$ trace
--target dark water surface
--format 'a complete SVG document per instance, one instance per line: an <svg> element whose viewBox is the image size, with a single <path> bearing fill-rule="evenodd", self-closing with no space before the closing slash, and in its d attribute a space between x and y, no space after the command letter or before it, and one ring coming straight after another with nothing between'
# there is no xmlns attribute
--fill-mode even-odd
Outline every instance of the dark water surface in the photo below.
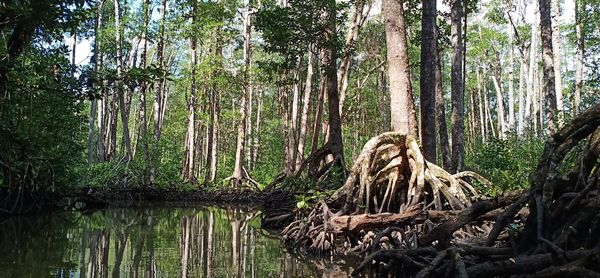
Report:
<svg viewBox="0 0 600 278"><path fill-rule="evenodd" d="M349 271L333 264L299 259L287 253L277 238L260 229L258 212L237 208L162 208L112 208L88 214L66 212L11 218L0 222L0 277L292 277L345 277Z"/></svg>

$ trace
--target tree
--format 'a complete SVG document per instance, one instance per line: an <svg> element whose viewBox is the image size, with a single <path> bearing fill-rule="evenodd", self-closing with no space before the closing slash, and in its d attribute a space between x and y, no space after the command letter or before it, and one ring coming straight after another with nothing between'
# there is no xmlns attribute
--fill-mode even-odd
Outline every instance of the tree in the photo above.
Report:
<svg viewBox="0 0 600 278"><path fill-rule="evenodd" d="M573 100L573 110L574 114L578 114L580 110L581 97L581 93L583 88L584 78L584 65L585 43L585 8L586 0L575 0L575 13L576 21L575 19L576 37L577 52L576 63L576 79L574 95Z"/></svg>
<svg viewBox="0 0 600 278"><path fill-rule="evenodd" d="M251 92L250 75L250 68L252 56L251 43L251 29L252 25L251 21L252 7L252 1L248 0L247 9L244 22L244 44L243 49L244 55L243 59L244 63L243 74L243 91L240 100L240 119L237 128L237 139L235 160L234 169L231 179L233 185L236 186L240 184L245 177L243 171L244 159L246 144L247 128L247 124L249 113L249 96Z"/></svg>
<svg viewBox="0 0 600 278"><path fill-rule="evenodd" d="M410 70L408 58L408 47L406 37L406 30L403 6L403 2L398 0L385 0L382 2L383 8L383 15L385 22L385 26L387 50L387 58L391 104L391 130L406 134L416 134L417 130L412 93L412 86L410 78Z"/></svg>
<svg viewBox="0 0 600 278"><path fill-rule="evenodd" d="M120 114L122 123L123 133L123 137L122 141L126 151L125 156L127 160L131 160L133 156L129 128L129 118L126 109L124 91L124 86L122 82L123 74L122 47L121 32L121 26L120 19L121 17L119 0L114 0L115 24L116 58L117 71L116 80L116 88L118 96L118 101Z"/></svg>
<svg viewBox="0 0 600 278"><path fill-rule="evenodd" d="M336 20L336 0L326 0L324 4L325 8L323 18L326 23L324 31L323 40L321 43L321 51L323 54L323 59L325 83L324 85L325 93L328 99L329 139L327 143L329 149L334 158L334 163L344 167L344 160L341 116L339 108L339 94L337 76L337 54L336 43L337 39Z"/></svg>
<svg viewBox="0 0 600 278"><path fill-rule="evenodd" d="M436 113L436 90L437 84L436 80L437 68L438 63L437 58L438 52L437 48L436 25L437 9L435 0L422 0L422 7L421 50L420 93L421 139L425 158L434 163L436 160L436 121L435 117Z"/></svg>
<svg viewBox="0 0 600 278"><path fill-rule="evenodd" d="M196 141L195 139L199 136L196 129L197 97L196 71L197 65L197 39L196 34L191 34L190 39L189 54L190 52L190 93L188 99L188 125L185 139L184 156L182 177L183 177L185 181L190 181L194 182L196 179L195 175L196 153L195 149ZM193 1L191 14L192 22L192 30L197 23L197 5L196 1Z"/></svg>
<svg viewBox="0 0 600 278"><path fill-rule="evenodd" d="M551 13L552 35L552 42L553 54L554 68L555 88L556 94L557 116L557 120L561 123L564 117L563 115L564 109L563 97L562 88L562 74L561 61L562 57L561 50L562 49L561 45L560 20L559 22L560 14L559 4L558 0L551 0Z"/></svg>
<svg viewBox="0 0 600 278"><path fill-rule="evenodd" d="M554 133L557 129L557 108L555 82L554 61L554 57L552 45L552 28L550 0L539 0L540 23L541 35L541 40L543 63L543 95L546 106L546 113L547 127L546 132L548 136Z"/></svg>
<svg viewBox="0 0 600 278"><path fill-rule="evenodd" d="M463 53L462 18L462 0L453 0L451 3L451 35L452 53L451 62L452 66L451 75L451 91L452 109L451 114L452 136L452 171L458 171L464 168L464 93L462 57Z"/></svg>

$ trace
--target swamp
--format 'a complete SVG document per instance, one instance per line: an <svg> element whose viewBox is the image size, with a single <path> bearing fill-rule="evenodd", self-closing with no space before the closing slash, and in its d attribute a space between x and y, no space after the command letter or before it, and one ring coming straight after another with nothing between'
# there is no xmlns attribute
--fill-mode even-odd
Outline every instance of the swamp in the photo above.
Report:
<svg viewBox="0 0 600 278"><path fill-rule="evenodd" d="M535 277L600 277L600 0L40 0L0 0L0 253L0 277Z"/></svg>

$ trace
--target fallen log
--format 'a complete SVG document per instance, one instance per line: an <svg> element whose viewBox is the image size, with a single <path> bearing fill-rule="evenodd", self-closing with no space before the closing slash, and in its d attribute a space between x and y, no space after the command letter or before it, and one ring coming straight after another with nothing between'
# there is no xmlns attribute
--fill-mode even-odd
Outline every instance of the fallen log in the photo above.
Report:
<svg viewBox="0 0 600 278"><path fill-rule="evenodd" d="M357 232L364 229L372 229L405 224L413 220L419 215L424 213L416 207L414 209L408 210L401 213L389 213L369 214L349 215L335 216L329 219L329 223L334 233L338 234L344 232Z"/></svg>

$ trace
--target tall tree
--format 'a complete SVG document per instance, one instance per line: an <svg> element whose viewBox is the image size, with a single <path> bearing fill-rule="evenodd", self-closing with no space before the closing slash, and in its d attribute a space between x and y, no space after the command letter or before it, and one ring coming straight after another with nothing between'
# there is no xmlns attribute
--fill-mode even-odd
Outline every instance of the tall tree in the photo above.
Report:
<svg viewBox="0 0 600 278"><path fill-rule="evenodd" d="M406 27L402 0L383 0L382 3L386 37L389 84L391 108L391 129L400 133L416 135L417 127L414 109L408 52L408 46L406 36Z"/></svg>
<svg viewBox="0 0 600 278"><path fill-rule="evenodd" d="M100 45L99 34L102 23L103 16L104 0L100 0L97 4L96 16L94 28L94 40L93 57L92 57L94 69L94 75L98 75L99 70L100 66ZM97 153L96 148L94 141L96 136L95 133L95 125L97 113L98 99L97 101L96 96L92 96L90 113L89 120L88 148L88 163L92 163L96 158ZM94 83L94 92L100 88Z"/></svg>
<svg viewBox="0 0 600 278"><path fill-rule="evenodd" d="M515 70L514 63L515 59L514 58L514 40L513 36L514 36L513 32L508 30L509 43L508 48L509 46L508 53L509 54L508 61L508 68L509 72L508 81L508 103L509 107L508 116L508 125L507 130L513 130L515 126L515 112L514 89L514 68ZM508 29L510 30L510 25Z"/></svg>
<svg viewBox="0 0 600 278"><path fill-rule="evenodd" d="M555 89L556 93L557 117L558 121L562 123L564 108L562 88L562 76L561 59L562 61L560 30L560 17L559 0L551 0L551 13L552 35L553 61L554 59L554 69Z"/></svg>
<svg viewBox="0 0 600 278"><path fill-rule="evenodd" d="M557 111L555 82L554 61L554 57L552 43L552 26L550 0L539 0L540 21L542 53L543 59L543 95L546 105L547 135L553 134L557 129Z"/></svg>
<svg viewBox="0 0 600 278"><path fill-rule="evenodd" d="M299 135L297 152L296 169L297 170L299 169L304 158L304 149L306 137L308 121L308 116L309 112L310 102L312 91L313 67L313 53L309 50L307 54L308 56L306 75L305 88L304 87L303 105L300 124L300 131Z"/></svg>
<svg viewBox="0 0 600 278"><path fill-rule="evenodd" d="M452 109L451 113L452 135L452 171L461 171L464 167L464 93L462 57L463 53L462 18L462 0L453 0L451 3L451 45L452 49L451 64L451 93Z"/></svg>
<svg viewBox="0 0 600 278"><path fill-rule="evenodd" d="M336 18L337 12L335 0L325 0L325 11L324 18L325 24L324 37L322 43L322 60L324 68L324 88L328 103L329 136L328 141L329 149L336 162L343 165L344 161L342 130L341 116L339 108L340 98L338 89L337 72L337 39Z"/></svg>
<svg viewBox="0 0 600 278"><path fill-rule="evenodd" d="M182 175L185 181L195 181L195 171L196 153L195 149L197 133L196 132L196 113L197 109L196 82L197 54L197 38L194 31L190 36L190 44L189 48L190 62L190 93L187 100L188 116L188 125L185 140L184 153L184 157ZM191 13L192 23L192 29L195 29L197 18L197 2L193 0Z"/></svg>
<svg viewBox="0 0 600 278"><path fill-rule="evenodd" d="M449 169L451 165L451 152L450 148L447 128L446 115L446 109L443 89L442 85L441 56L441 52L436 50L436 54L435 83L435 96L436 100L435 105L436 113L436 120L438 133L440 153L442 160L442 165L445 169ZM436 38L438 33L436 28Z"/></svg>
<svg viewBox="0 0 600 278"><path fill-rule="evenodd" d="M251 88L250 79L251 51L251 28L252 0L248 0L244 23L243 62L244 60L243 77L243 89L242 96L240 99L240 117L237 128L237 135L236 154L234 168L231 181L234 186L238 186L244 177L243 167L244 163L245 148L246 148L247 125L249 110L249 96Z"/></svg>
<svg viewBox="0 0 600 278"><path fill-rule="evenodd" d="M147 98L148 84L147 80L141 80L140 87L139 124L139 131L138 138L141 142L143 155L146 161L150 161L147 136L148 123L147 108ZM150 7L151 5L150 0L144 0L142 5L143 19L143 24L142 37L143 43L141 57L140 68L145 69L147 65L148 55L149 28L150 18Z"/></svg>
<svg viewBox="0 0 600 278"><path fill-rule="evenodd" d="M581 98L582 88L583 90L584 64L585 38L585 19L585 10L586 0L575 0L575 15L576 41L577 47L576 70L576 79L574 95L573 100L573 111L574 115L579 114Z"/></svg>
<svg viewBox="0 0 600 278"><path fill-rule="evenodd" d="M340 63L338 71L338 86L340 93L340 113L342 113L348 87L348 81L352 64L352 54L354 51L356 42L361 28L368 16L371 9L372 3L367 0L356 0L354 7L355 7L347 34L346 35L346 40L342 54L340 58Z"/></svg>
<svg viewBox="0 0 600 278"><path fill-rule="evenodd" d="M118 96L119 109L121 117L122 125L123 130L122 135L123 136L122 141L126 151L125 156L127 160L132 159L132 150L129 129L129 123L128 114L126 110L124 91L124 86L122 81L123 77L122 45L121 32L121 24L120 5L119 0L114 0L115 24L116 55L115 59L116 59L117 72L116 79L116 88Z"/></svg>
<svg viewBox="0 0 600 278"><path fill-rule="evenodd" d="M436 94L437 52L436 23L437 11L436 0L422 0L421 52L420 87L420 98L421 140L423 147L423 153L426 159L435 164L436 162L436 138L435 127L436 121L435 117L436 113Z"/></svg>

